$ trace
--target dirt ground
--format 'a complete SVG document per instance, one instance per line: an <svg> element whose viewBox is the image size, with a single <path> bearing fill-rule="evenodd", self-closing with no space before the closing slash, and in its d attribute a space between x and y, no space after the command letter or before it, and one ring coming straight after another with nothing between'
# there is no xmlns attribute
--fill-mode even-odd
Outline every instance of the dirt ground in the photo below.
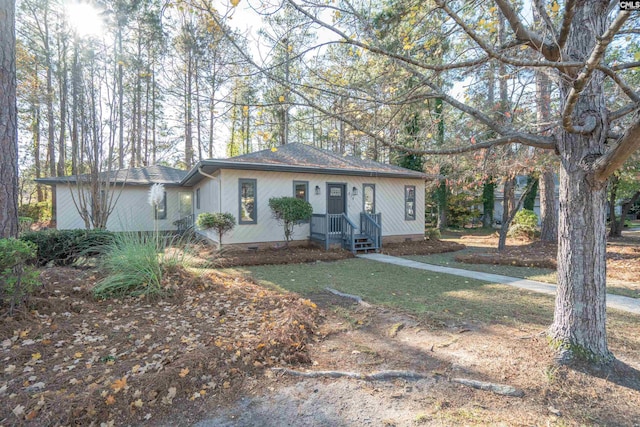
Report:
<svg viewBox="0 0 640 427"><path fill-rule="evenodd" d="M26 311L0 319L2 367L0 374L0 425L58 425L273 426L420 426L483 425L513 426L552 425L564 426L583 425L640 426L640 346L636 340L611 339L611 347L619 360L613 367L597 371L556 365L542 329L524 324L445 323L383 307L356 305L351 300L322 292L305 299L264 289L243 277L212 273L199 276L177 269L164 283L172 295L155 301L134 298L96 302L89 291L99 277L92 269L52 268L43 270L44 285ZM424 375L420 380L394 379L376 381L348 378L298 378L272 369L285 368L297 371L336 371L366 374L383 371L411 371ZM512 386L524 393L523 397L509 397L455 383L457 377ZM429 249L460 248L459 244L430 242L384 247L392 254L429 253ZM292 259L304 263L308 253ZM626 333L639 335L640 327ZM270 255L270 261L281 255Z"/></svg>
<svg viewBox="0 0 640 427"><path fill-rule="evenodd" d="M437 426L472 425L517 426L546 425L569 426L587 425L640 426L640 379L637 349L617 354L623 361L610 370L590 372L556 365L542 330L520 329L503 325L457 324L443 325L430 323L428 319L378 307L363 307L329 294L311 297L323 308L325 316L314 341L308 345L312 366L296 368L303 371L343 371L363 373L382 371L408 370L427 374L426 378L415 381L401 379L378 381L338 378L301 378L265 371L263 378L248 383L243 397L230 406L222 405L211 409L209 416L194 424L199 427L228 426L362 426ZM454 382L455 378L473 379L512 386L524 392L524 397L509 397L471 388ZM178 419L172 418L165 425L173 425ZM191 420L179 425L192 425Z"/></svg>

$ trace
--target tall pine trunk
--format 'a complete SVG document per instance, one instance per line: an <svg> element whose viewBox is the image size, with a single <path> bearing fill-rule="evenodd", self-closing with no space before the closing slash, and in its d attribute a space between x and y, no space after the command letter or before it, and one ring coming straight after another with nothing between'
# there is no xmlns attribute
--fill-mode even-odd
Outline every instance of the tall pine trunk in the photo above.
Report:
<svg viewBox="0 0 640 427"><path fill-rule="evenodd" d="M606 325L606 244L605 216L606 210L606 184L596 179L593 164L606 150L605 141L608 129L607 112L603 90L604 75L596 70L582 91L572 114L574 124L581 125L595 120L595 129L585 134L562 132L558 146L561 158L560 177L560 202L558 232L558 282L554 321L550 329L550 336L566 358L579 357L606 363L614 358L607 348ZM606 30L608 1L588 0L576 3L575 14L563 56L584 60L589 57L596 41ZM563 105L570 91L576 71L568 69L569 76L560 79L560 98Z"/></svg>
<svg viewBox="0 0 640 427"><path fill-rule="evenodd" d="M15 33L15 2L11 0L0 0L0 151L2 155L0 159L0 216L0 238L17 237L18 233L18 166L17 143L17 116L16 93L16 56Z"/></svg>

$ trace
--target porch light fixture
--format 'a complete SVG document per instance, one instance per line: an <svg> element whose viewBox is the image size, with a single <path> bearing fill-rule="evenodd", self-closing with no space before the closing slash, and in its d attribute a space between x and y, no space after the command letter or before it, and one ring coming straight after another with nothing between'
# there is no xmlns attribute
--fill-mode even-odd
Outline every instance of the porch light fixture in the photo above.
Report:
<svg viewBox="0 0 640 427"><path fill-rule="evenodd" d="M319 195L321 194L321 190L319 186L317 184L315 187L315 195Z"/></svg>
<svg viewBox="0 0 640 427"><path fill-rule="evenodd" d="M358 188L354 186L352 189L352 194L353 196L357 196L358 194Z"/></svg>

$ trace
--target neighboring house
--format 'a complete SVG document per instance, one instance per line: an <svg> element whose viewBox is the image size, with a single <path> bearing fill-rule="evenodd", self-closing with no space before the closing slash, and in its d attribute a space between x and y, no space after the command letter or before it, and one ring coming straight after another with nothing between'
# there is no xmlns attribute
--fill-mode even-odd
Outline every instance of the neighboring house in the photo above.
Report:
<svg viewBox="0 0 640 427"><path fill-rule="evenodd" d="M127 180L108 228L115 230L153 230L153 213L146 200L146 192L152 183L163 182L167 190L166 220L159 229L164 230L176 229L174 222L180 218L182 224L190 223L202 212L231 212L237 219L237 226L222 238L225 245L253 245L281 243L284 239L283 227L276 222L268 205L269 198L286 196L303 198L312 204L314 214L310 221L298 225L294 231L293 240L313 240L327 247L331 244L338 243L351 250L364 249L378 249L383 241L417 239L424 239L424 184L429 175L395 166L349 156L343 156L302 144L287 144L276 149L260 151L231 158L203 160L188 172L157 166L133 170L135 177L153 169L165 178L172 174L173 179L154 180L154 174L148 174L148 179ZM69 184L61 181L68 178L46 178L40 182L56 185L58 198L58 228L80 228L84 226L73 204L69 204ZM197 231L217 244L217 234L210 230Z"/></svg>

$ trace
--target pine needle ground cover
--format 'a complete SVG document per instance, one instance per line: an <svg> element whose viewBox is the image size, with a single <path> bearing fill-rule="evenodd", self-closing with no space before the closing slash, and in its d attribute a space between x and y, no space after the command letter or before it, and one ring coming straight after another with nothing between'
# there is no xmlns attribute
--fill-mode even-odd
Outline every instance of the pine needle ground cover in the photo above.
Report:
<svg viewBox="0 0 640 427"><path fill-rule="evenodd" d="M306 344L314 329L317 313L315 305L292 294L282 295L257 286L240 278L211 273L196 276L180 267L163 277L163 287L172 286L175 290L173 296L152 300L142 297L101 300L92 297L91 289L99 279L93 271L61 267L46 269L42 275L43 285L36 293L25 310L3 319L0 325L0 339L3 370L0 374L0 419L3 425L88 425L92 423L137 424L146 421L153 423L178 407L196 413L196 408L214 397L232 396L245 379L254 377L269 367L307 363Z"/></svg>

